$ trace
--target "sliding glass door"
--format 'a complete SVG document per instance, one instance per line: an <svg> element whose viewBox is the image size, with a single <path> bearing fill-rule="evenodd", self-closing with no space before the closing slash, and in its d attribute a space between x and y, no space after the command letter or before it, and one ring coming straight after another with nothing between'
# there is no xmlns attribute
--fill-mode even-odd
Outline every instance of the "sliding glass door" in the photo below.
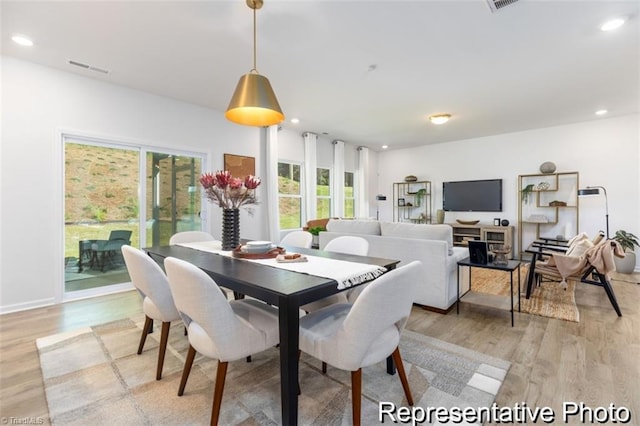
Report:
<svg viewBox="0 0 640 426"><path fill-rule="evenodd" d="M167 244L172 233L187 230L201 230L201 196L197 182L202 170L203 155L182 155L178 153L159 152L140 146L121 145L114 142L64 136L64 189L65 193L64 212L65 216L64 233L65 297L77 297L109 291L116 285L130 281L120 250L123 243L138 247Z"/></svg>
<svg viewBox="0 0 640 426"><path fill-rule="evenodd" d="M168 244L170 236L177 232L202 229L200 216L201 210L201 198L198 183L199 176L202 172L202 163L201 158L171 155L149 151L146 155L146 222L147 226L146 241L146 246L161 245Z"/></svg>

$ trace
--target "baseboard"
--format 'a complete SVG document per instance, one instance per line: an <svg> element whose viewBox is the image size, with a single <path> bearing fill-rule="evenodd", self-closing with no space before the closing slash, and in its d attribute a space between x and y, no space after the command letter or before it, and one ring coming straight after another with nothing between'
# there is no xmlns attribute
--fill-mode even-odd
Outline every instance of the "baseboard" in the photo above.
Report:
<svg viewBox="0 0 640 426"><path fill-rule="evenodd" d="M45 299L36 300L12 305L0 306L0 315L23 311L48 306L55 305L55 298L47 298Z"/></svg>

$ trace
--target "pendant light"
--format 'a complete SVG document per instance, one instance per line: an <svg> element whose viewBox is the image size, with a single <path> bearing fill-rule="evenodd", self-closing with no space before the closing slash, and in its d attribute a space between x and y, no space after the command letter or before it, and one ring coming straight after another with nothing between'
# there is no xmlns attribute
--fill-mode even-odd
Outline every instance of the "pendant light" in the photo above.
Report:
<svg viewBox="0 0 640 426"><path fill-rule="evenodd" d="M253 67L250 72L242 76L239 81L226 111L225 116L228 120L238 124L252 126L268 126L280 123L284 120L284 115L268 79L264 76L259 74L256 67L256 10L263 6L263 0L246 0L246 4L253 10Z"/></svg>

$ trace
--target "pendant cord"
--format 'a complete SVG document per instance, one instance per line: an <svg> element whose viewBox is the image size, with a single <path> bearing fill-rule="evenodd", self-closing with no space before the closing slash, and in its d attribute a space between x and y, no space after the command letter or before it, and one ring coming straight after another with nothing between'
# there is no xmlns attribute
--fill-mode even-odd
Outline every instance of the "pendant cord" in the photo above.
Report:
<svg viewBox="0 0 640 426"><path fill-rule="evenodd" d="M257 74L256 57L257 48L256 25L256 8L254 3L253 14L253 67L252 71L255 71Z"/></svg>

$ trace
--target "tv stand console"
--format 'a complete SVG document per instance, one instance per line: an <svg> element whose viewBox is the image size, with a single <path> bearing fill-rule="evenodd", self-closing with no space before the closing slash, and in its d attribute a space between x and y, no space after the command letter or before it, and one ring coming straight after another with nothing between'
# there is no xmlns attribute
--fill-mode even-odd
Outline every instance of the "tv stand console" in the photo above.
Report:
<svg viewBox="0 0 640 426"><path fill-rule="evenodd" d="M511 253L508 259L514 259L513 230L514 226L498 226L478 224L474 225L468 225L456 223L448 223L453 229L453 245L467 247L470 240L477 240L486 241L489 245L494 244L504 244L511 247Z"/></svg>

